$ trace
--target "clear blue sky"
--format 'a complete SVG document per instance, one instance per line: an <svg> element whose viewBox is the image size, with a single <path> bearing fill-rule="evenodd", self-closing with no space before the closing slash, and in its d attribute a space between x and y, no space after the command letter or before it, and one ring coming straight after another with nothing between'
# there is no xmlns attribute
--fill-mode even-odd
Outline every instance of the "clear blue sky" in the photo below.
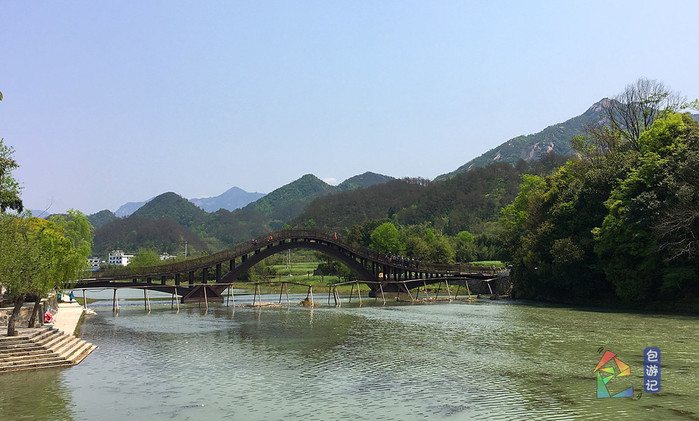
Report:
<svg viewBox="0 0 699 421"><path fill-rule="evenodd" d="M697 42L699 38L699 1L314 1L53 1L49 2L0 0L0 92L0 136L15 149L20 168L13 173L22 184L25 207L60 212L73 207L90 214L172 190L188 198L218 195L234 185L250 191L267 193L308 173L339 182L367 170L393 176L437 177L517 135L533 133L581 113L601 98L614 95L641 76L658 80L691 98L699 97Z"/></svg>

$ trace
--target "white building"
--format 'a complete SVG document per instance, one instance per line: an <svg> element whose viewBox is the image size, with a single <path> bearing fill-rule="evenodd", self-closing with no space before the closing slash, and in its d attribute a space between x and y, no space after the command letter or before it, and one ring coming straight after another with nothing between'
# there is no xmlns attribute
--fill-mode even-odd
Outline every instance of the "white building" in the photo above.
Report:
<svg viewBox="0 0 699 421"><path fill-rule="evenodd" d="M99 270L101 263L102 263L99 257L91 257L89 258L88 259L88 264L89 264L92 271Z"/></svg>
<svg viewBox="0 0 699 421"><path fill-rule="evenodd" d="M170 259L174 259L177 257L169 254L169 253L166 252L160 255L160 260L162 261Z"/></svg>
<svg viewBox="0 0 699 421"><path fill-rule="evenodd" d="M134 255L130 255L126 254L121 250L114 250L109 253L109 264L116 265L127 266L130 259L134 257Z"/></svg>

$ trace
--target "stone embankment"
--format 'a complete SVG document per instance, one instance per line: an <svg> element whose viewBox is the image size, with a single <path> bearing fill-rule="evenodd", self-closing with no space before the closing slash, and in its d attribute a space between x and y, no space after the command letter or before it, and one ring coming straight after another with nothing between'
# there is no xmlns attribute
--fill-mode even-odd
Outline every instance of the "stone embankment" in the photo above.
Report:
<svg viewBox="0 0 699 421"><path fill-rule="evenodd" d="M36 328L18 328L18 335L10 337L4 331L0 335L0 373L14 371L27 370L52 367L69 366L77 364L93 351L97 347L85 341L73 336L83 312L82 308L76 303L62 303L58 304L59 311L55 314L55 324Z"/></svg>

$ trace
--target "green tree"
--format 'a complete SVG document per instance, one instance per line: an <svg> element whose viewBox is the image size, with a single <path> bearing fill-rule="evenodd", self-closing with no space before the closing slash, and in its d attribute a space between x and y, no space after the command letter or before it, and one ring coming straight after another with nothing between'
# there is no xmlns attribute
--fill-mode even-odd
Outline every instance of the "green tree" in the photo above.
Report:
<svg viewBox="0 0 699 421"><path fill-rule="evenodd" d="M162 262L160 258L159 254L151 250L144 249L140 249L136 255L129 262L128 267L146 267L160 265Z"/></svg>
<svg viewBox="0 0 699 421"><path fill-rule="evenodd" d="M371 235L371 243L370 247L375 250L381 252L395 254L399 254L404 251L404 247L399 238L398 230L392 222L386 222L375 229Z"/></svg>
<svg viewBox="0 0 699 421"><path fill-rule="evenodd" d="M669 113L674 113L686 105L686 99L671 90L661 82L640 77L635 83L627 85L624 91L608 102L605 108L605 112L611 131L633 150L640 150L639 140L643 132L647 130L658 118Z"/></svg>
<svg viewBox="0 0 699 421"><path fill-rule="evenodd" d="M455 240L455 257L456 261L463 262L468 262L474 260L475 256L474 237L470 232L466 231L461 231L456 235Z"/></svg>
<svg viewBox="0 0 699 421"><path fill-rule="evenodd" d="M21 188L16 180L12 176L12 171L19 166L12 156L14 152L13 148L4 144L4 139L0 139L0 213L4 213L8 209L12 209L20 212L24 209L20 198Z"/></svg>
<svg viewBox="0 0 699 421"><path fill-rule="evenodd" d="M696 250L699 227L699 212L696 205L699 201L699 187L697 183L699 168L699 125L687 114L673 114L658 120L639 137L640 154L634 167L612 192L606 203L608 213L599 229L595 230L595 248L607 276L614 285L618 296L630 301L647 301L660 296L675 298L696 289L699 264Z"/></svg>
<svg viewBox="0 0 699 421"><path fill-rule="evenodd" d="M77 280L81 274L87 267L87 258L90 254L90 232L88 219L79 212L70 210L67 216L54 217L48 220L5 215L0 221L0 278L14 304L13 314L8 322L8 335L13 336L17 334L15 327L17 316L27 296L34 296L36 300L30 323L30 327L36 322L40 298L55 289L64 287L66 283Z"/></svg>

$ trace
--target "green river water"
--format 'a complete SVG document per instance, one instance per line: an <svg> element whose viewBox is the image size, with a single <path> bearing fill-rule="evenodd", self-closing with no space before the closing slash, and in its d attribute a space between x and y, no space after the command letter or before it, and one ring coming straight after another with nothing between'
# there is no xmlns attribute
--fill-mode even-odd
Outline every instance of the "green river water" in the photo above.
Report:
<svg viewBox="0 0 699 421"><path fill-rule="evenodd" d="M689 316L609 312L503 301L454 302L419 305L394 303L384 306L365 300L362 307L346 303L340 308L323 306L312 309L299 307L258 309L239 307L212 306L208 311L194 307L171 310L169 305L154 305L148 314L141 303L123 301L117 318L111 312L110 292L103 292L104 301L93 306L98 314L87 318L81 329L82 337L100 347L76 367L0 375L0 420L81 420L218 420L302 420L521 419L600 419L699 420L699 318ZM631 376L616 378L607 386L612 394L633 385L635 397L597 399L595 369L604 350L612 351L631 368ZM662 392L658 394L643 394L643 349L649 346L661 347ZM268 296L263 299L276 302L278 297ZM237 297L236 305L244 302L245 297Z"/></svg>

